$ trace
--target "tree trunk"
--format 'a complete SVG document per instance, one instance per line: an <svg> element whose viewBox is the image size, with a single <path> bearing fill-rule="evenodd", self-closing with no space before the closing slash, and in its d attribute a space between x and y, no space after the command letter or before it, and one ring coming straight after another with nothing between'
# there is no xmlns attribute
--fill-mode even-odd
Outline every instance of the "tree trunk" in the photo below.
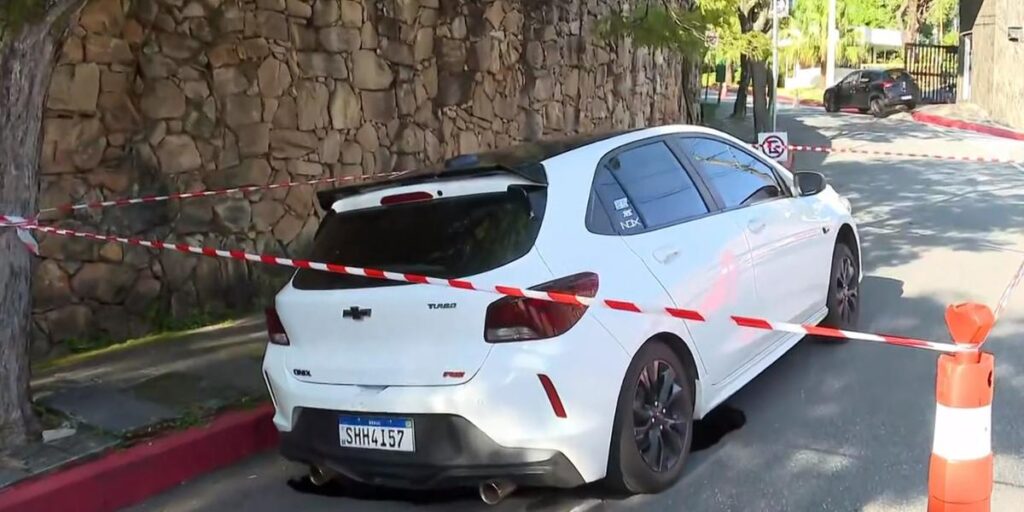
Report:
<svg viewBox="0 0 1024 512"><path fill-rule="evenodd" d="M750 69L750 61L744 54L741 58L740 81L737 92L732 117L737 118L742 118L746 116L747 110L747 90L750 85L751 76Z"/></svg>
<svg viewBox="0 0 1024 512"><path fill-rule="evenodd" d="M682 70L683 86L681 91L684 101L683 122L689 124L701 124L703 120L703 113L700 98L700 94L701 68L699 62L694 62L688 58L683 58L681 64Z"/></svg>
<svg viewBox="0 0 1024 512"><path fill-rule="evenodd" d="M904 43L916 43L921 24L931 0L904 0L900 11L903 22L903 37Z"/></svg>
<svg viewBox="0 0 1024 512"><path fill-rule="evenodd" d="M67 11L82 0L54 0L47 3L44 19L30 22L6 35L7 40L0 43L0 162L0 213L29 217L35 213L38 187L37 171L40 152L43 103L47 91L58 40L65 27L55 25L67 23ZM31 256L19 240L14 229L0 227L0 450L32 441L38 434L38 422L32 410L30 399L30 369L29 360L31 317Z"/></svg>
<svg viewBox="0 0 1024 512"><path fill-rule="evenodd" d="M754 126L755 134L767 131L769 118L767 107L767 92L769 82L766 63L763 60L750 63L753 86L753 92Z"/></svg>

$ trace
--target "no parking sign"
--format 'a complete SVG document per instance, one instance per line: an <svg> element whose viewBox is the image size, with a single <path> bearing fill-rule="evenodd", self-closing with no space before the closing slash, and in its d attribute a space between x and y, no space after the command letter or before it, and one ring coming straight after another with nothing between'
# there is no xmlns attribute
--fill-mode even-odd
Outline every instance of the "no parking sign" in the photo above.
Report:
<svg viewBox="0 0 1024 512"><path fill-rule="evenodd" d="M758 146L764 154L780 162L786 163L789 157L788 142L788 136L787 132L764 132L758 134Z"/></svg>

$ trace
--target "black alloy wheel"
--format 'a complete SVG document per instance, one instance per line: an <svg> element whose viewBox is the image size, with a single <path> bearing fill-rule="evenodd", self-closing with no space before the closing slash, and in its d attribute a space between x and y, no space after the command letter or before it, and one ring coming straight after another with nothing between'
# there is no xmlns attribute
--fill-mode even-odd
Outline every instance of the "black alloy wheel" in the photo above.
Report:
<svg viewBox="0 0 1024 512"><path fill-rule="evenodd" d="M837 242L834 251L827 298L828 314L822 325L842 329L856 330L859 318L860 310L860 271L858 262L851 248L845 242ZM833 342L842 341L837 339L828 339Z"/></svg>
<svg viewBox="0 0 1024 512"><path fill-rule="evenodd" d="M873 116L877 118L882 118L885 114L885 108L883 103L880 98L873 98L870 102L870 109Z"/></svg>
<svg viewBox="0 0 1024 512"><path fill-rule="evenodd" d="M673 341L656 339L648 341L638 350L625 373L618 398L610 447L606 485L616 491L624 494L655 493L668 488L678 481L682 474L692 441L695 392L695 382L691 372L669 345Z"/></svg>
<svg viewBox="0 0 1024 512"><path fill-rule="evenodd" d="M835 97L835 93L830 93L825 96L824 100L825 108L826 112L832 113L839 112L840 108Z"/></svg>
<svg viewBox="0 0 1024 512"><path fill-rule="evenodd" d="M684 450L688 449L685 441L689 424L684 418L686 414L692 414L692 410L686 410L689 391L684 389L678 382L679 377L668 362L661 360L655 360L643 368L637 380L633 406L634 438L642 458L649 468L656 472L662 472L674 468L681 458Z"/></svg>

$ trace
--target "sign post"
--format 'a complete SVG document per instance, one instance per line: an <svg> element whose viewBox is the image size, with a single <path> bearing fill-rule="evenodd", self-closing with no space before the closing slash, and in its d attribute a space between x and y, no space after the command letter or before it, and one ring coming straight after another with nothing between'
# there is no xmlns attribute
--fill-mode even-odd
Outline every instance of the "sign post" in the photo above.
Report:
<svg viewBox="0 0 1024 512"><path fill-rule="evenodd" d="M779 18L789 17L790 0L773 0L774 8L772 12L772 38L773 42L772 51L772 82L770 90L776 92L772 95L771 102L772 131L777 130L777 99L778 93L777 89L779 81L778 55L779 39Z"/></svg>

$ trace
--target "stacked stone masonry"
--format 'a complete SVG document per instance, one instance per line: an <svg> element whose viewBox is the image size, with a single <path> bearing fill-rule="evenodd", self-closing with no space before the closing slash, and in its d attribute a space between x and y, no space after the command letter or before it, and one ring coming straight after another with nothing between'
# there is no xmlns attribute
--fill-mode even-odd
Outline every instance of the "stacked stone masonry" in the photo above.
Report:
<svg viewBox="0 0 1024 512"><path fill-rule="evenodd" d="M366 176L432 164L457 155L547 137L697 119L692 99L682 97L683 81L696 85L695 67L679 58L632 48L628 41L602 42L593 34L598 20L613 9L628 8L628 1L596 0L88 0L71 25L52 76L43 131L40 206L151 194L337 176ZM44 353L65 340L103 337L117 340L149 333L162 314L179 319L198 313L253 307L288 278L289 272L231 261L50 236L41 239L42 254L33 281L36 353ZM317 227L320 214L312 187L299 187L253 194L81 212L56 219L69 227L285 255L303 255Z"/></svg>

